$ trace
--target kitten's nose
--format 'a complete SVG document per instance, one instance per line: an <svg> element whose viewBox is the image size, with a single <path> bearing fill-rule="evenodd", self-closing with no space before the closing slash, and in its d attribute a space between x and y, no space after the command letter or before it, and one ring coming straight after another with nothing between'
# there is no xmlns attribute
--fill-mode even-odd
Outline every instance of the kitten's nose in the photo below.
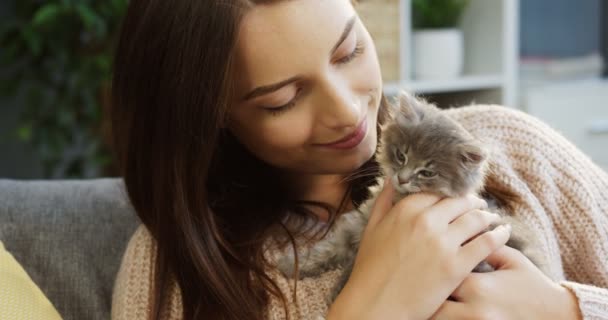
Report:
<svg viewBox="0 0 608 320"><path fill-rule="evenodd" d="M398 181L400 185L405 184L407 184L409 181L410 180L409 177L405 178L401 176L398 176Z"/></svg>

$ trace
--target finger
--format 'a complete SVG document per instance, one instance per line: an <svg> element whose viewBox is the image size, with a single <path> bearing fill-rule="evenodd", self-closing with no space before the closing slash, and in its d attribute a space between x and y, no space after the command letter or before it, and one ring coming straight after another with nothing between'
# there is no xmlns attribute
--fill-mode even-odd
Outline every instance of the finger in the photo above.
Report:
<svg viewBox="0 0 608 320"><path fill-rule="evenodd" d="M520 265L523 263L526 263L526 258L521 252L517 250L507 246L503 246L490 254L486 259L487 262L494 267L494 270L507 269L513 266Z"/></svg>
<svg viewBox="0 0 608 320"><path fill-rule="evenodd" d="M373 206L369 220L366 229L370 228L374 228L375 226L382 218L392 207L392 202L394 191L391 183L390 185L390 179L384 179L383 188L377 197Z"/></svg>
<svg viewBox="0 0 608 320"><path fill-rule="evenodd" d="M485 259L494 251L505 244L509 240L511 228L507 223L499 226L492 230L485 232L461 247L462 259L463 259L462 264L463 268L469 272L480 262Z"/></svg>
<svg viewBox="0 0 608 320"><path fill-rule="evenodd" d="M440 307L433 315L430 320L443 320L447 319L451 320L466 319L471 319L471 316L465 303L454 301L446 300Z"/></svg>
<svg viewBox="0 0 608 320"><path fill-rule="evenodd" d="M487 275L483 273L470 273L454 291L452 292L451 297L457 300L457 301L464 302L475 298L475 291L471 288L477 286L482 282L480 278Z"/></svg>
<svg viewBox="0 0 608 320"><path fill-rule="evenodd" d="M448 229L448 236L453 239L453 243L464 244L468 241L487 229L492 223L497 223L502 218L498 214L477 209L466 213L456 218L450 225Z"/></svg>
<svg viewBox="0 0 608 320"><path fill-rule="evenodd" d="M431 216L430 218L441 223L446 224L451 222L463 214L472 210L479 209L487 209L487 204L484 200L474 195L470 194L464 197L454 198L446 198L438 202L429 213Z"/></svg>
<svg viewBox="0 0 608 320"><path fill-rule="evenodd" d="M395 212L400 214L405 213L413 215L416 215L437 204L442 198L438 195L429 193L419 192L410 195L398 201L395 205L396 209Z"/></svg>

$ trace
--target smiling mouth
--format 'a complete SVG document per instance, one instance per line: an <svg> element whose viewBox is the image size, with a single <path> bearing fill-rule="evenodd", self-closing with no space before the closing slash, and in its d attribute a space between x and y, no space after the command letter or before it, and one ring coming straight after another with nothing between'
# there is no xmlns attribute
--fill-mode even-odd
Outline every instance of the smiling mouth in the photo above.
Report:
<svg viewBox="0 0 608 320"><path fill-rule="evenodd" d="M348 149L352 148L356 146L365 138L367 131L367 117L365 117L355 130L342 138L333 142L325 144L317 144L319 146L337 149Z"/></svg>

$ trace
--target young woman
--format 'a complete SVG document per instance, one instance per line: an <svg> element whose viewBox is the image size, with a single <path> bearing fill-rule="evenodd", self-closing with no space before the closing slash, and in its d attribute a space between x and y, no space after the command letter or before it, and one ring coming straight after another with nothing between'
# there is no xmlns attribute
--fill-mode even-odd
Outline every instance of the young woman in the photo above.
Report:
<svg viewBox="0 0 608 320"><path fill-rule="evenodd" d="M412 195L392 206L390 186L385 186L373 209L350 280L333 305L323 303L340 270L330 271L318 278L293 281L282 277L271 262L280 249L294 244L294 239L314 241L323 236L337 216L363 202L378 170L374 157L387 102L382 93L381 75L374 44L350 0L206 0L202 1L132 0L124 24L115 61L112 114L115 145L129 198L143 223L129 242L114 288L113 319L313 319L319 316L329 319L608 319L608 195L608 176L572 145L541 122L515 110L493 106L472 106L446 111L474 135L482 136L496 147L495 168L488 180L489 190L538 231L547 260L551 263L552 277L545 276L520 253L503 246L510 233L499 230L481 233L495 218L484 210L484 202L473 196L445 200L429 194ZM473 267L487 258L499 271L481 274L470 273Z"/></svg>

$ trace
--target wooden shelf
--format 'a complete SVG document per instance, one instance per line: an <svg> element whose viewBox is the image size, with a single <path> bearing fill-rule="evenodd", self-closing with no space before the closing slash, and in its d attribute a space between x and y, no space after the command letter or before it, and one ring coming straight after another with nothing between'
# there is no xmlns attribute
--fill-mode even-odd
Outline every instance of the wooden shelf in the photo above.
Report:
<svg viewBox="0 0 608 320"><path fill-rule="evenodd" d="M519 0L471 0L462 17L459 27L463 32L464 46L463 76L455 79L441 80L423 80L415 79L412 74L413 59L412 40L414 31L411 25L412 17L412 0L376 0L361 2L360 6L362 19L375 41L384 79L384 90L387 95L392 95L402 88L420 94L448 96L452 95L455 99L465 97L472 100L502 104L506 106L517 107L517 78L519 49L518 44Z"/></svg>
<svg viewBox="0 0 608 320"><path fill-rule="evenodd" d="M494 75L465 75L455 79L415 81L390 82L385 84L384 89L385 93L391 95L395 94L400 89L410 90L417 93L423 93L427 94L474 90L500 88L504 83L504 77L499 74Z"/></svg>

